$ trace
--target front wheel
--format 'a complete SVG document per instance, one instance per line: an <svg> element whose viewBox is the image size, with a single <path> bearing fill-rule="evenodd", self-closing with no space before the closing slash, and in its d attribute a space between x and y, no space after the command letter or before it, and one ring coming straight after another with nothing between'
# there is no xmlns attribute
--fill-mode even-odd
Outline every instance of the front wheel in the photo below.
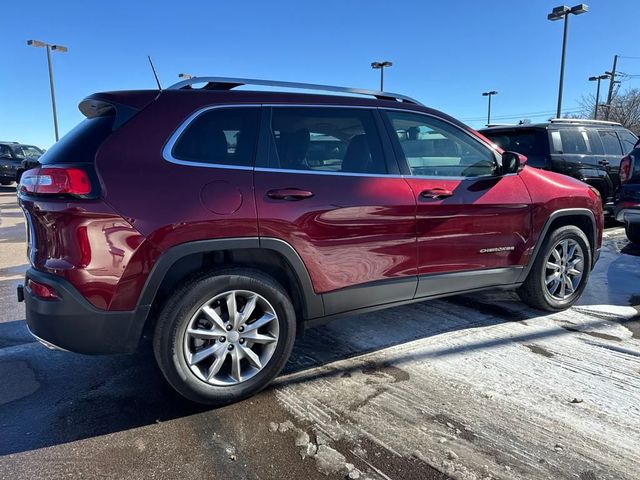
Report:
<svg viewBox="0 0 640 480"><path fill-rule="evenodd" d="M589 242L583 231L574 226L564 226L555 230L547 236L532 266L528 276L523 284L518 290L519 297L526 303L536 308L548 311L559 311L569 308L578 300L584 289L589 276L592 256Z"/></svg>
<svg viewBox="0 0 640 480"><path fill-rule="evenodd" d="M295 338L296 322L292 303L283 288L272 278L253 270L231 269L196 277L172 295L160 314L154 336L154 353L161 370L170 384L185 397L196 402L214 405L224 405L249 397L264 388L283 368L291 352Z"/></svg>
<svg viewBox="0 0 640 480"><path fill-rule="evenodd" d="M627 237L629 241L633 243L640 244L640 223L627 223L625 227L625 232Z"/></svg>

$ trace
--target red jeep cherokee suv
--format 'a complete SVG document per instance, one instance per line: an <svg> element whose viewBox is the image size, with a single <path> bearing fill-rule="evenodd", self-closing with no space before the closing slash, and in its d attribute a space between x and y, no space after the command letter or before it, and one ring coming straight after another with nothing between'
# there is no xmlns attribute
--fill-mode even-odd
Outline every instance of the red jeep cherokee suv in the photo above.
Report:
<svg viewBox="0 0 640 480"><path fill-rule="evenodd" d="M169 383L190 400L222 405L255 394L278 374L290 354L297 330L335 317L488 288L515 288L526 303L550 311L568 308L579 298L600 250L603 218L600 197L591 187L569 177L524 166L526 157L500 150L476 132L452 118L402 95L314 85L227 78L194 78L162 91L111 92L91 95L78 106L87 118L40 158L40 167L23 173L18 195L28 225L28 254L31 265L19 294L26 302L26 320L33 334L49 346L87 354L127 353L136 350L144 331L152 333L155 356ZM245 83L342 92L343 96L234 90Z"/></svg>

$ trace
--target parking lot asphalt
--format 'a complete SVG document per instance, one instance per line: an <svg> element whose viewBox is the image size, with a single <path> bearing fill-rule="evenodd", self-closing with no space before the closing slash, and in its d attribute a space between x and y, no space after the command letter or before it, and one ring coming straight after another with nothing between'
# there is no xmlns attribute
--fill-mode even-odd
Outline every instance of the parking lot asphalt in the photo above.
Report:
<svg viewBox="0 0 640 480"><path fill-rule="evenodd" d="M218 409L197 406L182 399L166 385L148 350L129 356L87 356L47 350L30 336L24 323L24 307L15 300L15 286L22 281L26 267L23 218L15 202L14 188L1 187L0 202L0 479L52 478L251 478L270 479L305 478L440 479L520 478L637 479L640 448L640 252L628 244L620 227L608 229L602 254L579 306L549 316L523 306L511 292L490 292L422 303L343 319L312 330L296 345L290 362L272 387L245 402Z"/></svg>

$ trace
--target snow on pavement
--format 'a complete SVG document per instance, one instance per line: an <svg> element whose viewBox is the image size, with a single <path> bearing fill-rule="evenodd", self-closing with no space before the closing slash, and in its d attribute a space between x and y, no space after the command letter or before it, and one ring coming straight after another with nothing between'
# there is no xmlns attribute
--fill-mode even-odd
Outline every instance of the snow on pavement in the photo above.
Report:
<svg viewBox="0 0 640 480"><path fill-rule="evenodd" d="M608 237L602 255L580 306L549 316L523 306L510 292L495 292L470 295L412 305L338 321L310 332L298 348L300 360L278 382L276 397L303 429L327 436L332 442L349 445L350 451L366 458L364 443L373 442L395 456L422 460L454 478L524 478L637 479L640 457L640 336L637 304L630 304L640 292L640 257L620 253L626 243L619 234Z"/></svg>

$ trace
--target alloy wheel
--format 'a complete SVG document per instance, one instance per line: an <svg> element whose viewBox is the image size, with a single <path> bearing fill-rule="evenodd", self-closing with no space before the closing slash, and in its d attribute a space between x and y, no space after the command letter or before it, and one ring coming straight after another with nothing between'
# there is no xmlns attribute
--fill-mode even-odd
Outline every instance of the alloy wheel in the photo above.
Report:
<svg viewBox="0 0 640 480"><path fill-rule="evenodd" d="M272 357L278 343L279 323L275 310L265 298L254 292L242 290L232 290L217 295L203 304L191 318L184 333L183 339L185 360L191 371L201 380L211 385L224 386L234 385L248 380L261 371Z"/></svg>
<svg viewBox="0 0 640 480"><path fill-rule="evenodd" d="M569 239L563 239L556 244L552 249L545 265L545 287L548 294L556 300L565 300L576 292L581 283L584 271L584 253L581 247L575 240Z"/></svg>

